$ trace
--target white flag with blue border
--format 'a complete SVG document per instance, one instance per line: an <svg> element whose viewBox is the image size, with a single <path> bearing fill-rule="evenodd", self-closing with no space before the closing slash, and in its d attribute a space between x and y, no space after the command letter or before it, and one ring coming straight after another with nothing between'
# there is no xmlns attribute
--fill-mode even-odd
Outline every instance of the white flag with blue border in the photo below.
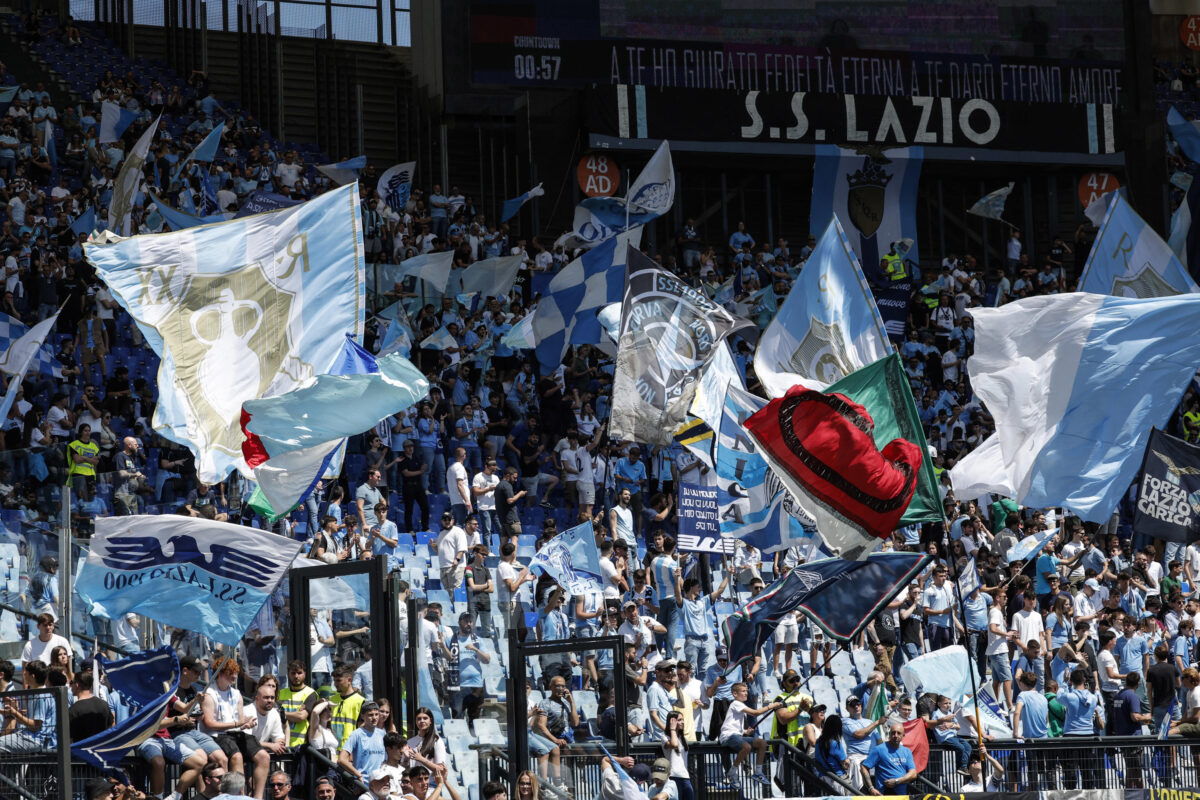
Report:
<svg viewBox="0 0 1200 800"><path fill-rule="evenodd" d="M1153 298L1200 291L1197 285L1171 248L1133 209L1126 199L1118 193L1109 193L1111 201L1079 280L1079 291L1133 298Z"/></svg>

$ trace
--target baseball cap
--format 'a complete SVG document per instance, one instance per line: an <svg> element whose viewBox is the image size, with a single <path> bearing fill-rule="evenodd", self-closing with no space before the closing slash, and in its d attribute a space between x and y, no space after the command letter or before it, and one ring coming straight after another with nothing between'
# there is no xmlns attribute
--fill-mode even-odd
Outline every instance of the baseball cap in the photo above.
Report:
<svg viewBox="0 0 1200 800"><path fill-rule="evenodd" d="M718 659L724 658L728 658L728 649L723 646L719 646L715 648L715 658Z"/></svg>
<svg viewBox="0 0 1200 800"><path fill-rule="evenodd" d="M391 773L385 767L379 767L370 773L369 778L369 782L372 783L385 780L390 781L392 777Z"/></svg>
<svg viewBox="0 0 1200 800"><path fill-rule="evenodd" d="M360 708L360 713L370 711L374 711L379 709L379 705L374 701L366 701Z"/></svg>
<svg viewBox="0 0 1200 800"><path fill-rule="evenodd" d="M672 659L666 659L659 662L656 666L656 670L663 670L676 668L677 664L676 660Z"/></svg>
<svg viewBox="0 0 1200 800"><path fill-rule="evenodd" d="M847 708L852 706L856 706L861 705L861 698L852 695L846 699L845 703Z"/></svg>
<svg viewBox="0 0 1200 800"><path fill-rule="evenodd" d="M634 781L641 782L646 782L650 780L651 776L651 768L647 765L643 763L636 763L629 772Z"/></svg>
<svg viewBox="0 0 1200 800"><path fill-rule="evenodd" d="M636 608L637 604L632 600L624 602L623 609L627 609L632 607Z"/></svg>
<svg viewBox="0 0 1200 800"><path fill-rule="evenodd" d="M1084 582L1084 586L1090 588L1094 590L1099 591L1100 585L1098 581L1093 578L1089 578Z"/></svg>
<svg viewBox="0 0 1200 800"><path fill-rule="evenodd" d="M180 668L187 668L199 673L203 671L202 665L199 659L192 655L186 655L179 659Z"/></svg>
<svg viewBox="0 0 1200 800"><path fill-rule="evenodd" d="M85 797L89 800L95 800L106 797L110 794L114 784L106 778L100 777L88 779L85 788Z"/></svg>
<svg viewBox="0 0 1200 800"><path fill-rule="evenodd" d="M654 761L652 769L652 776L657 779L665 779L669 778L670 770L670 763L668 759L664 758L659 758Z"/></svg>

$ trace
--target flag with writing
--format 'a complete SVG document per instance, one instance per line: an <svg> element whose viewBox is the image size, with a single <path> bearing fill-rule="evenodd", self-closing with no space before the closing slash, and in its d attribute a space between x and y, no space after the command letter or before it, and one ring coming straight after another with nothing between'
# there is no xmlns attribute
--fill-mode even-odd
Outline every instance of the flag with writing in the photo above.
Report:
<svg viewBox="0 0 1200 800"><path fill-rule="evenodd" d="M1200 448L1157 429L1153 429L1145 451L1133 524L1135 533L1168 541L1187 543L1200 539Z"/></svg>
<svg viewBox="0 0 1200 800"><path fill-rule="evenodd" d="M535 554L529 566L532 571L548 574L570 595L602 593L604 587L599 554L591 521L587 521L554 537Z"/></svg>

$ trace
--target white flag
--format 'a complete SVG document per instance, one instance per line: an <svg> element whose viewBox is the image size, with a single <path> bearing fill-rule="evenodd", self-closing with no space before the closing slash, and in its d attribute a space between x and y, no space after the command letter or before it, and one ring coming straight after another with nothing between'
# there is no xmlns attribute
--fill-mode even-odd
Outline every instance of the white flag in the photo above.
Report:
<svg viewBox="0 0 1200 800"><path fill-rule="evenodd" d="M108 229L120 235L131 236L131 213L135 194L142 178L142 171L161 117L160 115L146 130L126 157L116 178L109 207Z"/></svg>

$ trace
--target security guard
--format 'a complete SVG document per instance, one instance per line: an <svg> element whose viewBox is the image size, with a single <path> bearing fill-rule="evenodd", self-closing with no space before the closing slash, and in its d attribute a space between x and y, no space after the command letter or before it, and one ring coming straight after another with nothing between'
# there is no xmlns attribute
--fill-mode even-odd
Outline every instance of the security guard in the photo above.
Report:
<svg viewBox="0 0 1200 800"><path fill-rule="evenodd" d="M809 720L808 711L812 708L813 698L799 691L801 679L796 670L790 669L783 674L781 681L781 691L772 702L783 703L784 707L776 711L772 721L772 739L784 739L794 747L800 747L804 726Z"/></svg>
<svg viewBox="0 0 1200 800"><path fill-rule="evenodd" d="M1185 440L1192 443L1196 443L1200 442L1200 403L1194 399L1189 404L1188 410L1183 415L1183 427Z"/></svg>
<svg viewBox="0 0 1200 800"><path fill-rule="evenodd" d="M338 740L338 752L343 749L351 734L357 727L361 710L366 698L352 686L354 667L343 664L335 669L333 675L337 693L329 699L333 707L330 727L331 731Z"/></svg>
<svg viewBox="0 0 1200 800"><path fill-rule="evenodd" d="M881 268L890 281L895 282L903 280L907 278L907 271L902 257L896 253L896 243L893 242L888 254L881 259Z"/></svg>
<svg viewBox="0 0 1200 800"><path fill-rule="evenodd" d="M295 748L304 745L311 715L320 698L316 690L304 683L307 677L303 661L293 660L287 666L288 686L278 691L277 698L286 722L289 726L289 748Z"/></svg>

